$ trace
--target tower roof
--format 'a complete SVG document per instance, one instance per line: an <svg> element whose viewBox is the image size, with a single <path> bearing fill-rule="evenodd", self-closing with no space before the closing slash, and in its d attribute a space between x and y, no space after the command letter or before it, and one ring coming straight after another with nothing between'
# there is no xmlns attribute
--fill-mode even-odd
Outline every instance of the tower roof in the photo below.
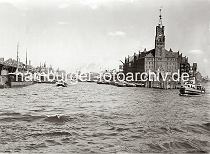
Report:
<svg viewBox="0 0 210 154"><path fill-rule="evenodd" d="M163 27L161 26L163 26L162 23L162 8L160 8L159 11L160 11L159 20L159 26Z"/></svg>

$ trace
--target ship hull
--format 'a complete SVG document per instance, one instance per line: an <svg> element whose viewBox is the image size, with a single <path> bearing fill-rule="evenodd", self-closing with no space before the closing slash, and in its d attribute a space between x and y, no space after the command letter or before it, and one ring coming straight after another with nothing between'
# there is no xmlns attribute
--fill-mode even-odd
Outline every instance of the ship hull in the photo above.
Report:
<svg viewBox="0 0 210 154"><path fill-rule="evenodd" d="M24 81L22 82L10 82L10 86L11 88L22 87L28 86L34 84L34 82L32 81L27 81L29 82Z"/></svg>
<svg viewBox="0 0 210 154"><path fill-rule="evenodd" d="M185 87L181 87L180 90L180 94L181 96L192 95L197 96L195 95L200 95L206 93L204 91L195 89L193 88Z"/></svg>

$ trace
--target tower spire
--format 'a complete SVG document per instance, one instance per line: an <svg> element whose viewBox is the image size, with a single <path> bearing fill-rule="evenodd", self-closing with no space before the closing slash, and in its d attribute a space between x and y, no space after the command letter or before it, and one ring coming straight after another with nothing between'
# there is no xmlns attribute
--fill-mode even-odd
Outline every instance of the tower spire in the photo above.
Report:
<svg viewBox="0 0 210 154"><path fill-rule="evenodd" d="M156 27L156 32L155 41L155 45L156 53L155 53L157 57L164 57L165 51L164 53L165 45L165 38L164 31L164 27L162 23L162 13L161 15L162 11L162 8L160 8L159 11L160 12L159 17L159 22L157 26Z"/></svg>
<svg viewBox="0 0 210 154"><path fill-rule="evenodd" d="M159 11L160 11L159 20L159 24L162 28L162 8L160 8Z"/></svg>

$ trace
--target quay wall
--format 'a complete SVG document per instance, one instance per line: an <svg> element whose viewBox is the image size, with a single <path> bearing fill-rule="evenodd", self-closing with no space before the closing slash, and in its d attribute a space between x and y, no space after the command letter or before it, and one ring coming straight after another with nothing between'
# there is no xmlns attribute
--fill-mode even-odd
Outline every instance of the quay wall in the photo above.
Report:
<svg viewBox="0 0 210 154"><path fill-rule="evenodd" d="M172 82L164 81L148 81L146 82L145 83L145 87L148 88L152 88L167 89L177 89L181 86L176 82L170 81Z"/></svg>
<svg viewBox="0 0 210 154"><path fill-rule="evenodd" d="M17 87L21 87L28 86L33 84L33 81L26 82L25 81L21 82L11 82L10 84L11 88L15 87L13 88Z"/></svg>
<svg viewBox="0 0 210 154"><path fill-rule="evenodd" d="M9 81L8 80L7 76L4 76L0 75L0 88L4 88L8 85L5 84Z"/></svg>

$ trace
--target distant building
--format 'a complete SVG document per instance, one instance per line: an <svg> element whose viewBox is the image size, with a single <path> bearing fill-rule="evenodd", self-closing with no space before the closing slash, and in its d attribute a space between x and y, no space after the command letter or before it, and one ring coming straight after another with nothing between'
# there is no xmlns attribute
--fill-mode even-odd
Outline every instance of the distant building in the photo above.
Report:
<svg viewBox="0 0 210 154"><path fill-rule="evenodd" d="M4 62L4 58L0 58L0 63L3 63Z"/></svg>
<svg viewBox="0 0 210 154"><path fill-rule="evenodd" d="M155 44L155 48L147 51L145 47L144 51L139 51L139 53L135 53L133 54L135 55L126 57L123 66L123 71L125 74L129 72L135 73L139 72L139 73L151 71L154 72L160 71L161 72L169 72L173 73L174 72L178 72L179 69L181 74L184 72L189 72L190 70L190 64L188 63L188 59L187 57L183 57L181 53L179 51L175 52L171 49L167 50L166 48L165 50L165 39L164 28L165 28L162 23L162 19L161 10L160 11L159 22L157 26L156 27ZM161 83L152 84L150 83L149 87L155 86L159 86L164 87L164 85L156 85Z"/></svg>

